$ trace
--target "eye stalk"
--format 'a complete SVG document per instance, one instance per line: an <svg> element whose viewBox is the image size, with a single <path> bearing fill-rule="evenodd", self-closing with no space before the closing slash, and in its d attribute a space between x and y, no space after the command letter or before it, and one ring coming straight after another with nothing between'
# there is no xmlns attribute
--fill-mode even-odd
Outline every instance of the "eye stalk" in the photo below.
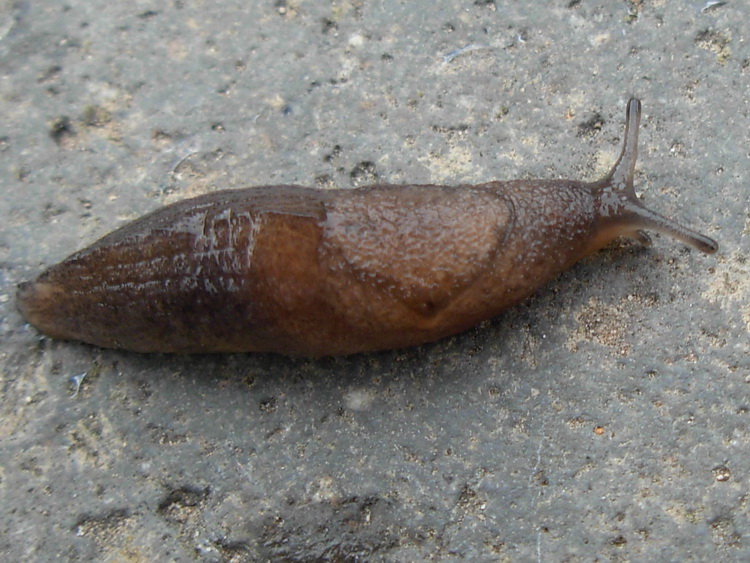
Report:
<svg viewBox="0 0 750 563"><path fill-rule="evenodd" d="M650 239L641 231L648 230L660 232L671 236L707 254L715 253L718 249L718 242L694 230L679 224L656 212L645 207L635 194L634 185L634 177L641 110L641 102L633 97L628 103L626 113L626 126L622 151L616 163L606 178L592 185L592 192L597 196L601 230L607 233L606 237L610 240L620 236L627 236L643 242Z"/></svg>

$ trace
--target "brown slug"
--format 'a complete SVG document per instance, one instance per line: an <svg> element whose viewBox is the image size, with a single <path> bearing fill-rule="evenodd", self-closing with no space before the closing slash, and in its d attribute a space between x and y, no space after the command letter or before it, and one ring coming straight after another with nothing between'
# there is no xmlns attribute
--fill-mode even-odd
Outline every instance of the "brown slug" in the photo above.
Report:
<svg viewBox="0 0 750 563"><path fill-rule="evenodd" d="M18 305L23 316L43 333L55 338L79 340L100 346L147 352L266 352L317 357L413 346L463 331L519 302L579 260L622 235L649 243L643 228L667 233L707 254L717 251L717 242L645 208L636 197L633 186L641 102L631 98L627 107L624 147L616 164L604 180L588 183L566 180L519 180L450 187L431 185L378 185L346 190L326 190L281 185L222 191L171 204L122 227L42 273L36 280L18 285Z"/></svg>

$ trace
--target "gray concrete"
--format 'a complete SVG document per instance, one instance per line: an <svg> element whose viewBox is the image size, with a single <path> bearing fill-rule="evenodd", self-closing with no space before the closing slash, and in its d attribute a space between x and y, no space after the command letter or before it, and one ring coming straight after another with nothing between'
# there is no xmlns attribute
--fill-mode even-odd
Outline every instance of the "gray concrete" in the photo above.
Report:
<svg viewBox="0 0 750 563"><path fill-rule="evenodd" d="M390 560L737 560L750 558L750 524L747 505L750 468L748 225L750 30L746 4L738 0L703 11L704 1L626 2L385 1L137 2L5 0L0 5L2 120L0 127L0 308L2 400L0 439L0 552L3 560ZM720 240L721 252L708 258L660 236L649 250L627 243L613 246L573 268L520 307L463 335L415 349L315 362L256 355L197 357L145 356L44 339L15 312L14 286L119 225L163 204L216 189L287 182L343 188L370 182L461 183L537 176L593 179L607 171L619 151L626 99L632 94L643 99L644 116L637 188L649 205ZM70 376L87 373L77 396L72 396Z"/></svg>

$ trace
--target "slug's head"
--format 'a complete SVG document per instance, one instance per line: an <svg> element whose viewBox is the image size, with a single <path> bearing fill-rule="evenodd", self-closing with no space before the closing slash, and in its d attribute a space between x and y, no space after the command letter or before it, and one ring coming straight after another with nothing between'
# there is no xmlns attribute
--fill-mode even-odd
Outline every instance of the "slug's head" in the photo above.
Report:
<svg viewBox="0 0 750 563"><path fill-rule="evenodd" d="M632 98L627 104L625 138L623 148L619 159L607 177L591 186L598 205L598 217L597 234L592 242L591 251L602 247L615 238L625 236L633 238L645 244L650 244L650 239L644 231L651 230L668 234L705 253L714 253L719 249L716 241L693 230L678 224L663 216L646 208L635 195L633 184L637 150L638 131L641 113L641 105L639 100Z"/></svg>

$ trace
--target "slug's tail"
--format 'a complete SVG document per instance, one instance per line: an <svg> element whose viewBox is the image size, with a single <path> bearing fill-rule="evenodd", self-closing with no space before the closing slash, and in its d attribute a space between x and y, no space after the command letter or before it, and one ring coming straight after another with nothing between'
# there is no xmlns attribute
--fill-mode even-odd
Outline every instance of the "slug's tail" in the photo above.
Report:
<svg viewBox="0 0 750 563"><path fill-rule="evenodd" d="M618 236L628 236L648 245L650 239L642 230L651 230L667 234L705 253L715 253L718 249L718 243L709 237L681 225L645 207L637 198L633 187L641 109L641 105L639 99L631 98L627 104L625 138L621 154L608 176L593 185L594 193L598 196L599 208L600 234L598 238L602 246Z"/></svg>

